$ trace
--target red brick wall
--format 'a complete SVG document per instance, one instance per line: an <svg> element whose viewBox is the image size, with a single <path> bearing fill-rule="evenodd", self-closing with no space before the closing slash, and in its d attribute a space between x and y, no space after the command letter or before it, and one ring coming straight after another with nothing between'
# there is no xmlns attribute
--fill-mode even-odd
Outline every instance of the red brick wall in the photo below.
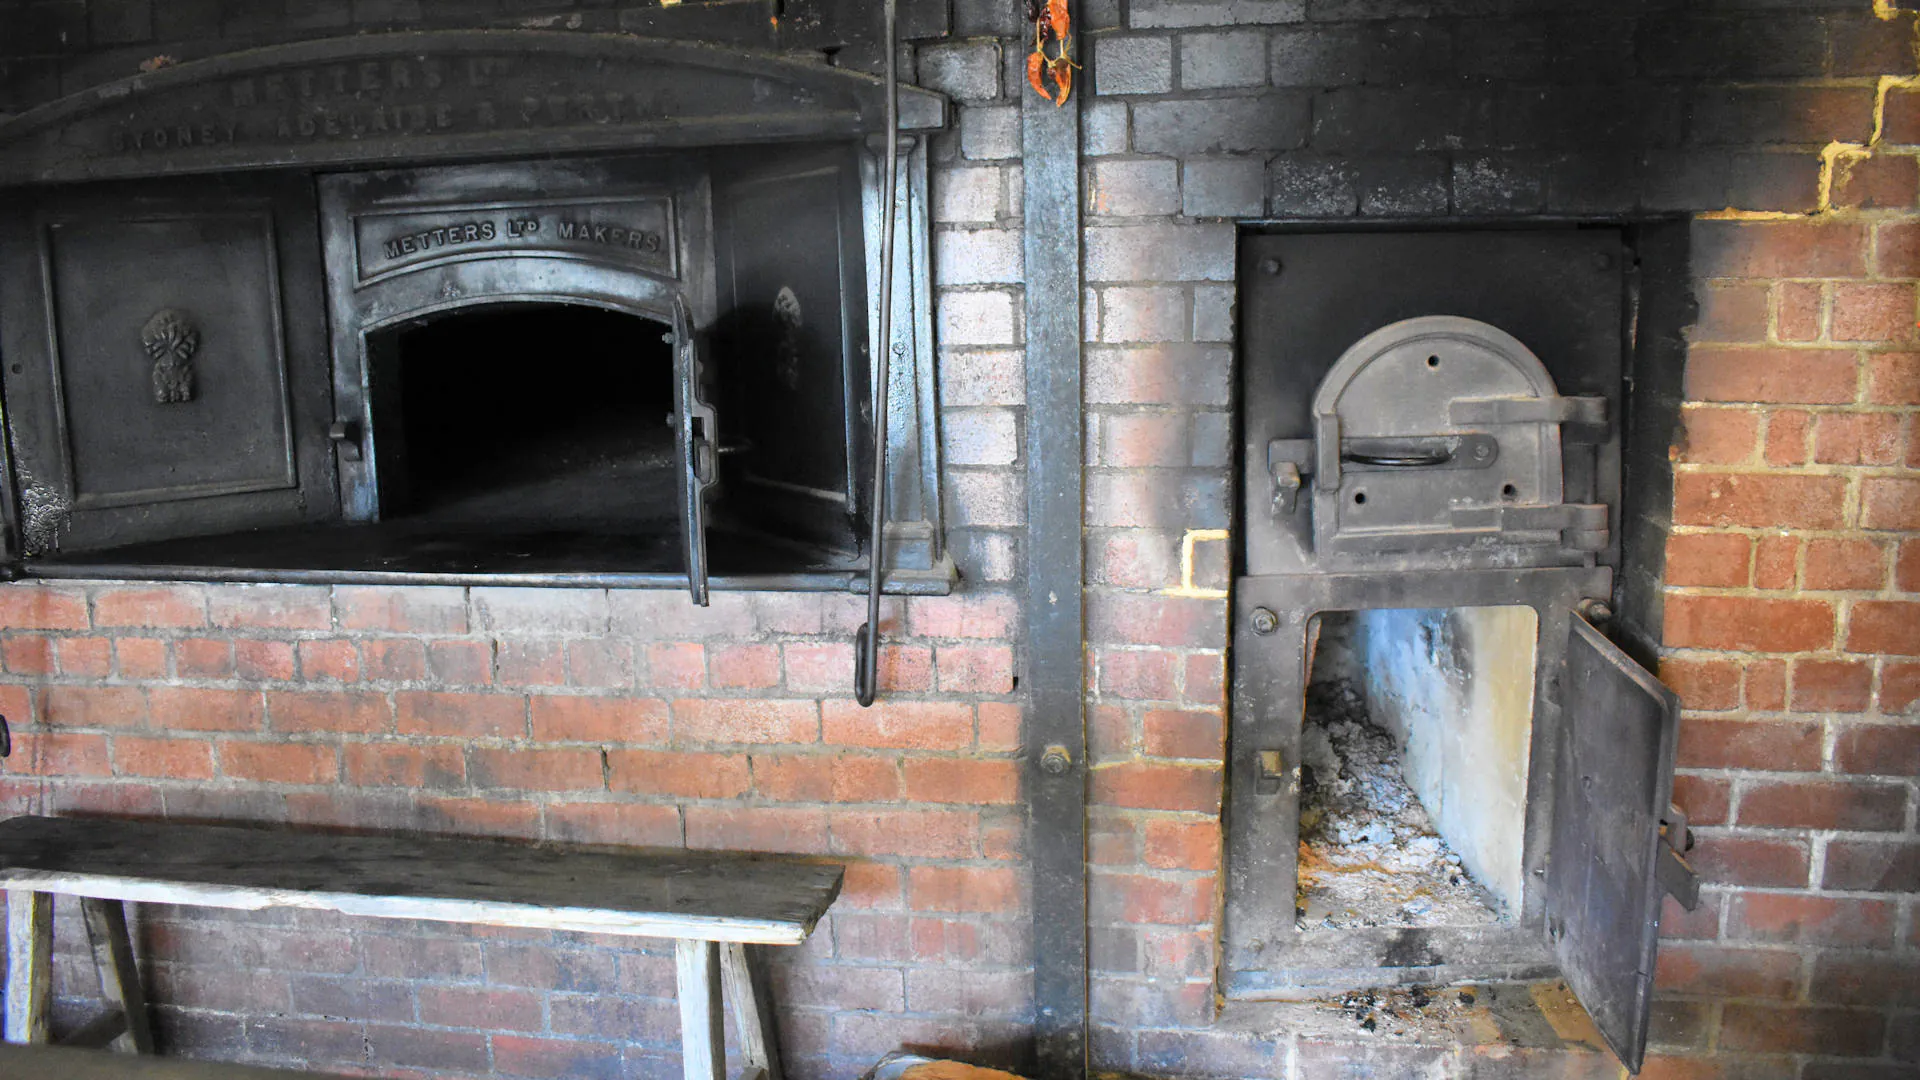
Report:
<svg viewBox="0 0 1920 1080"><path fill-rule="evenodd" d="M1031 999L1015 751L1022 712L1011 694L1016 613L1010 598L989 592L889 604L883 703L863 711L846 697L862 600L849 596L720 594L702 611L677 592L269 586L11 586L0 590L0 702L17 740L0 785L4 812L96 813L507 836L574 842L765 850L834 857L849 864L846 891L811 943L782 957L775 985L795 1075L851 1074L907 1040L1003 1059L1016 1056ZM678 1073L670 954L585 935L535 935L280 913L255 916L143 906L137 923L165 1039L176 1052L397 1072L605 1077ZM82 927L63 904L58 975L64 994L90 998L94 983Z"/></svg>
<svg viewBox="0 0 1920 1080"><path fill-rule="evenodd" d="M1920 729L1920 441L1914 429L1920 382L1915 323L1920 227L1913 214L1915 171L1906 120L1920 95L1896 88L1887 103L1887 135L1833 185L1834 212L1804 221L1717 220L1695 226L1702 309L1689 360L1683 441L1675 448L1674 528L1668 546L1664 679L1684 695L1678 797L1697 825L1696 865L1712 884L1700 910L1688 916L1671 907L1659 983L1674 995L1672 1040L1694 1050L1871 1058L1920 1059L1920 938L1912 898L1920 886L1920 844L1914 826ZM1880 1075L1856 1064L1809 1065L1803 1076Z"/></svg>

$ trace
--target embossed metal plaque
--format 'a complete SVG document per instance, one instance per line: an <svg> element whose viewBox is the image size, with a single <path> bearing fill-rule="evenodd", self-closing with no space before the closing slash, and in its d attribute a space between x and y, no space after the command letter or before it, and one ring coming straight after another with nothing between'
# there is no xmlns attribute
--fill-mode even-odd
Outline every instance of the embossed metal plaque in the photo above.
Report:
<svg viewBox="0 0 1920 1080"><path fill-rule="evenodd" d="M454 261L505 254L574 258L630 266L667 277L678 277L675 238L675 207L671 195L661 195L597 201L528 201L500 204L438 206L426 209L361 213L353 221L357 276L363 284L391 274Z"/></svg>
<svg viewBox="0 0 1920 1080"><path fill-rule="evenodd" d="M521 151L536 142L543 153L736 143L772 139L850 137L878 129L885 93L879 80L861 73L775 55L632 37L523 31L424 31L366 35L275 46L191 61L75 94L0 124L0 184L356 161L430 161ZM903 86L900 95L902 126L909 130L944 127L946 104L941 94Z"/></svg>

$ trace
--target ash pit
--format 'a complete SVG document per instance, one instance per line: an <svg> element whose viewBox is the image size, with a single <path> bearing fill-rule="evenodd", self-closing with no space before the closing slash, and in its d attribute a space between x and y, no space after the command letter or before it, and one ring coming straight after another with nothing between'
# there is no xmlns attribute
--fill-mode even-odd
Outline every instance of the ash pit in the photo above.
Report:
<svg viewBox="0 0 1920 1080"><path fill-rule="evenodd" d="M1510 607L1321 613L1310 630L1310 664L1301 738L1299 864L1295 924L1301 930L1367 927L1474 927L1504 922L1520 894L1536 619L1530 608Z"/></svg>

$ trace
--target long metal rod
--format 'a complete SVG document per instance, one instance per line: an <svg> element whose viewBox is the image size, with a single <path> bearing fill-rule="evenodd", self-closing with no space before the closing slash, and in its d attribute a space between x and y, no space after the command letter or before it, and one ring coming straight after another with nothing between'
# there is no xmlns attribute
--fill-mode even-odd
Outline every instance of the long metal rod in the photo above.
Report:
<svg viewBox="0 0 1920 1080"><path fill-rule="evenodd" d="M877 695L880 609L884 575L884 531L887 514L887 457L889 418L889 388L891 355L896 221L898 214L898 158L899 146L897 0L886 0L884 7L885 79L886 83L883 217L879 290L879 340L874 345L873 424L873 461L867 619L860 629L856 650L856 699L862 707L871 706Z"/></svg>

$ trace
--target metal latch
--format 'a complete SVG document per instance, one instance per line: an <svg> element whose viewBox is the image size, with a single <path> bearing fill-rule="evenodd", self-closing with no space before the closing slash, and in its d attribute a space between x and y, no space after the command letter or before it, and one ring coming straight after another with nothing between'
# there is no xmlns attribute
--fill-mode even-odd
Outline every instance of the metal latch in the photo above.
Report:
<svg viewBox="0 0 1920 1080"><path fill-rule="evenodd" d="M1311 471L1314 458L1314 440L1276 439L1268 442L1268 470L1274 481L1274 512L1278 514L1292 514L1298 503L1298 495L1304 486L1306 477Z"/></svg>
<svg viewBox="0 0 1920 1080"><path fill-rule="evenodd" d="M356 462L362 460L362 449L360 443L359 425L351 420L336 420L329 425L328 436L342 460Z"/></svg>
<svg viewBox="0 0 1920 1080"><path fill-rule="evenodd" d="M1670 804L1666 819L1660 822L1660 842L1656 864L1656 878L1667 893L1671 895L1688 911L1696 910L1699 900L1699 878L1684 856L1694 845L1694 839L1685 814L1676 806Z"/></svg>

